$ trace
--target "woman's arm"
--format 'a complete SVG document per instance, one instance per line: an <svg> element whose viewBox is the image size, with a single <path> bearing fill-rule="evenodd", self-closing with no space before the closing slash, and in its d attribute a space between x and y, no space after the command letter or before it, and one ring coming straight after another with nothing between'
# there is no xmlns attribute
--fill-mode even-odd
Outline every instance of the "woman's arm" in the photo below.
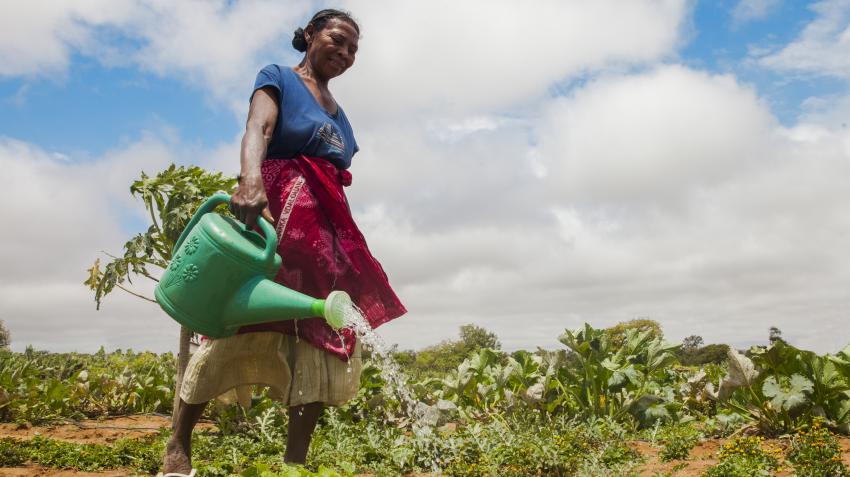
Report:
<svg viewBox="0 0 850 477"><path fill-rule="evenodd" d="M257 218L260 214L270 222L274 221L267 206L268 202L261 173L261 165L266 156L268 144L271 140L278 116L279 108L277 98L277 90L268 86L257 90L254 94L250 104L248 119L246 125L246 130L241 143L240 158L241 170L237 191L233 196L231 202L231 209L238 219L250 227L255 225Z"/></svg>

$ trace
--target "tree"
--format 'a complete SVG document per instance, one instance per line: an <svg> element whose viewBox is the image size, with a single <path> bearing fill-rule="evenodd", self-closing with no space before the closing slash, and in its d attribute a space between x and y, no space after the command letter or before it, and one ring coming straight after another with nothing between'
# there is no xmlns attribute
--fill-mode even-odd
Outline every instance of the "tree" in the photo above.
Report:
<svg viewBox="0 0 850 477"><path fill-rule="evenodd" d="M88 271L88 279L84 282L94 293L94 298L99 310L103 299L116 288L155 304L155 300L131 289L126 283L132 285L133 277L143 277L157 282L156 275L168 266L174 245L194 212L206 198L218 191L233 192L237 179L207 171L197 166L179 167L172 165L152 178L141 172L141 178L131 184L130 191L133 196L141 198L152 222L146 232L138 234L125 243L123 256L106 255L113 259L101 270L99 258ZM187 327L181 327L174 405L175 412L179 401L179 389L185 367L188 362L189 344L192 333Z"/></svg>
<svg viewBox="0 0 850 477"><path fill-rule="evenodd" d="M398 352L394 354L407 363L406 367L415 378L430 377L444 374L457 368L471 353L476 352L484 348L498 350L502 347L497 336L484 328L470 324L460 326L459 333L461 339L453 341L444 341L438 344L427 347L417 352L408 351ZM503 360L508 356L504 353L497 353L498 360Z"/></svg>
<svg viewBox="0 0 850 477"><path fill-rule="evenodd" d="M687 352L694 351L701 347L704 342L702 337L697 335L690 335L683 340L682 345L682 350Z"/></svg>
<svg viewBox="0 0 850 477"><path fill-rule="evenodd" d="M650 331L650 338L659 338L663 339L664 335L661 327L659 323L653 320L645 318L639 318L619 323L612 327L606 329L605 333L615 349L621 347L625 343L626 331L630 329L636 329L639 331Z"/></svg>
<svg viewBox="0 0 850 477"><path fill-rule="evenodd" d="M769 341L771 345L777 343L775 342L779 341L785 342L782 337L782 332L779 328L775 326L771 326L769 329Z"/></svg>
<svg viewBox="0 0 850 477"><path fill-rule="evenodd" d="M709 344L698 349L690 353L681 360L681 363L685 365L700 366L712 363L715 364L721 364L726 362L729 346L724 344Z"/></svg>
<svg viewBox="0 0 850 477"><path fill-rule="evenodd" d="M501 346L500 342L496 334L473 324L467 324L460 327L460 341L468 351L476 351L483 348L487 348L495 350L500 350Z"/></svg>
<svg viewBox="0 0 850 477"><path fill-rule="evenodd" d="M3 320L0 320L0 349L6 349L10 346L11 342L11 335L8 329L4 324Z"/></svg>

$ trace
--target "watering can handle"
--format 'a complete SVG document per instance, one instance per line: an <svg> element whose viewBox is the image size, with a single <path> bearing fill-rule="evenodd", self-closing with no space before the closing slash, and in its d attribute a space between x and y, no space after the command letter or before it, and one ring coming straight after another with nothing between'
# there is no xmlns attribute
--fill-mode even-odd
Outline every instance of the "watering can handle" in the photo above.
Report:
<svg viewBox="0 0 850 477"><path fill-rule="evenodd" d="M231 197L228 193L219 192L209 197L197 210L187 225L184 229L176 243L172 252L172 256L176 253L188 234L194 227L203 215L213 210L220 204L230 202ZM277 247L277 233L273 226L263 217L259 216L257 222L265 237L265 260L269 262L273 262Z"/></svg>

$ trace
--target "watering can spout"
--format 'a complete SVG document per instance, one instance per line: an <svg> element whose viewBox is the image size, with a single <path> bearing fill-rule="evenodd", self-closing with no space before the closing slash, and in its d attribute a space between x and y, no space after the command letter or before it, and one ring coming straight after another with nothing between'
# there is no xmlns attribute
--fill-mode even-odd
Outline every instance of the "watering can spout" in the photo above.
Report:
<svg viewBox="0 0 850 477"><path fill-rule="evenodd" d="M232 297L223 310L223 326L229 331L235 331L242 326L274 321L322 317L335 329L341 328L345 321L345 308L351 306L351 300L345 292L335 290L325 299L317 299L287 288L263 277L256 277L244 284Z"/></svg>
<svg viewBox="0 0 850 477"><path fill-rule="evenodd" d="M317 299L287 288L273 281L281 265L281 258L276 254L277 240L275 228L261 217L257 220L262 235L233 219L213 212L215 207L230 200L228 194L215 194L200 206L179 238L172 253L172 259L155 290L156 301L175 320L197 332L213 338L220 338L233 335L243 326L285 320L322 317L335 329L345 325L345 316L352 307L351 299L345 292L333 291L326 299Z"/></svg>

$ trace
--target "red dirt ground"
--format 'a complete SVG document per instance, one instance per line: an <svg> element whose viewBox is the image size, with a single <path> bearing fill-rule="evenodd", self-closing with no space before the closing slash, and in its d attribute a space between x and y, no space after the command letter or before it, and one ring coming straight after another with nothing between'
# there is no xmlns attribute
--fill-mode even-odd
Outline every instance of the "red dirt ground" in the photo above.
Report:
<svg viewBox="0 0 850 477"><path fill-rule="evenodd" d="M680 460L662 463L658 456L660 449L653 446L646 442L630 442L631 446L646 458L646 463L639 468L639 477L652 477L659 475L674 477L698 477L711 466L717 464L717 453L726 440L718 439L703 441L692 449L687 460ZM844 437L838 437L842 450L842 458L845 465L850 466L850 438ZM787 443L777 440L766 440L765 444L774 447L786 447ZM789 469L785 469L775 475L779 477L789 477L795 474ZM674 467L685 464L683 468L673 472Z"/></svg>
<svg viewBox="0 0 850 477"><path fill-rule="evenodd" d="M133 415L135 416L119 417L101 421L95 420L89 420L45 427L25 427L8 423L0 423L0 438L11 437L22 439L32 438L36 435L77 443L111 443L122 438L138 438L151 434L156 434L160 428L171 426L168 418L152 415Z"/></svg>

